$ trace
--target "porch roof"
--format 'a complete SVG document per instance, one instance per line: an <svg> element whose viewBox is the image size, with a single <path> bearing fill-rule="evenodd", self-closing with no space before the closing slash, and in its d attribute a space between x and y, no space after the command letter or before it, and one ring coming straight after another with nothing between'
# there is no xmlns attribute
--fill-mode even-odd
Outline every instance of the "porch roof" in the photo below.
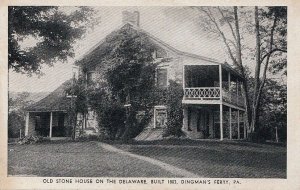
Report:
<svg viewBox="0 0 300 190"><path fill-rule="evenodd" d="M25 108L26 111L33 112L41 112L60 111L67 111L69 106L70 106L70 98L68 98L66 97L65 88L69 85L71 84L71 79L66 81L55 90L48 95L44 98L37 102Z"/></svg>

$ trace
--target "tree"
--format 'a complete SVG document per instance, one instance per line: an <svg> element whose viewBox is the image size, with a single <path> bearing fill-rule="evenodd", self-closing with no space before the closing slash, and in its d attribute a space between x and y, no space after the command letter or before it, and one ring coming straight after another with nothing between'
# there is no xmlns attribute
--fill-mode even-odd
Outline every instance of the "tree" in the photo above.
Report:
<svg viewBox="0 0 300 190"><path fill-rule="evenodd" d="M39 75L42 64L46 64L52 66L55 61L66 61L68 57L74 57L74 50L72 46L77 39L81 39L85 31L99 21L94 16L96 12L94 9L86 7L78 7L69 14L64 8L45 6L9 6L8 11L8 68L16 72L31 74L35 73ZM23 40L29 38L34 39L36 43L32 47L24 48L21 44Z"/></svg>
<svg viewBox="0 0 300 190"><path fill-rule="evenodd" d="M110 52L106 54L104 62L110 65L107 70L106 77L108 83L111 88L112 93L122 104L127 105L127 115L125 123L125 130L122 138L126 140L133 137L135 134L137 129L136 112L142 109L150 109L146 106L148 102L145 97L150 97L146 95L154 88L154 81L156 64L153 63L153 54L155 46L145 34L126 26L109 37L107 41L111 50Z"/></svg>
<svg viewBox="0 0 300 190"><path fill-rule="evenodd" d="M254 92L250 98L249 91L248 82L246 79L243 83L243 88L246 100L246 108L249 130L248 132L254 132L257 124L261 96L267 76L268 69L273 71L275 73L285 68L286 57L282 54L286 52L286 30L287 28L286 7L267 7L259 9L256 6L254 12L246 8L241 8L235 7L231 8L217 7L196 7L203 14L202 21L202 26L205 31L217 37L222 41L233 64L245 78L247 78L247 74L245 70L245 61L248 55L255 57ZM254 47L249 46L245 41L245 38L255 35L256 46ZM250 54L255 50L255 55ZM273 67L268 66L271 62ZM239 26L242 20L243 25ZM254 17L254 22L250 19Z"/></svg>
<svg viewBox="0 0 300 190"><path fill-rule="evenodd" d="M34 103L30 100L28 100L28 98L30 95L30 93L28 92L21 92L23 93L18 93L16 97L14 98L10 97L8 101L9 108L8 119L8 137L11 138L15 138L19 137L20 129L22 132L22 134L20 135L24 136L25 130L25 116L26 116L25 112L25 108L32 103Z"/></svg>
<svg viewBox="0 0 300 190"><path fill-rule="evenodd" d="M92 52L76 63L82 68L83 73L93 70L97 72L100 76L94 85L96 88L92 89L92 84L87 85L87 94L88 103L97 114L99 119L100 130L104 127L109 134L109 139L120 138L126 140L134 137L143 129L150 117L149 111L153 109L153 105L155 105L159 98L155 93L155 71L158 63L153 63L153 52L157 47L151 41L146 34L138 30L134 29L128 24L107 36L103 42ZM120 117L125 110L126 109L126 117ZM120 118L117 120L113 115L119 114ZM98 86L102 89L100 91L96 86ZM124 119L123 123L119 119Z"/></svg>
<svg viewBox="0 0 300 190"><path fill-rule="evenodd" d="M261 99L260 113L259 120L261 124L259 125L258 130L261 131L261 130L266 131L265 138L272 140L279 141L286 141L287 133L287 86L271 79L266 79L265 84L265 90L262 92Z"/></svg>
<svg viewBox="0 0 300 190"><path fill-rule="evenodd" d="M266 81L268 68L271 61L269 61L273 59L273 68L278 68L278 65L282 65L282 63L286 63L286 57L282 59L282 54L287 52L286 34L287 36L287 12L286 7L270 7L266 10L261 9L261 14L259 15L258 7L255 7L255 24L256 46L256 55L255 78L255 83L254 94L252 100L252 115L251 126L250 131L254 132L257 126L259 106L261 99L261 95ZM263 24L264 20L268 20L267 24ZM262 66L262 77L260 71ZM271 28L269 24L269 23L271 23Z"/></svg>

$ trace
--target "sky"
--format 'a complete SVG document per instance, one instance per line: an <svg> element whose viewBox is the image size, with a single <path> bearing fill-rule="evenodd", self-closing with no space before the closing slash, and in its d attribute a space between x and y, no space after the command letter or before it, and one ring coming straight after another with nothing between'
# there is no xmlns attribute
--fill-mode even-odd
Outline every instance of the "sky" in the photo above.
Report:
<svg viewBox="0 0 300 190"><path fill-rule="evenodd" d="M75 53L75 57L70 59L66 63L56 62L53 67L43 66L42 71L44 75L39 77L34 75L30 77L26 75L9 71L9 91L22 92L22 91L35 92L49 92L54 90L65 81L71 77L72 70L72 66L75 60L79 58L92 47L115 29L122 25L122 11L139 11L140 15L140 27L165 42L177 49L183 51L204 56L215 59L221 62L230 62L225 51L225 49L222 42L214 38L209 37L201 28L199 18L199 13L197 10L190 7L95 7L95 9L99 10L100 21L99 25L94 28L94 30L86 34L86 37L80 40L74 45ZM24 42L24 46L29 46L33 43L31 39ZM66 10L72 9L72 7L63 7Z"/></svg>
<svg viewBox="0 0 300 190"><path fill-rule="evenodd" d="M72 63L93 46L107 35L118 27L122 25L122 11L126 10L131 11L140 11L140 27L155 36L179 50L200 55L205 56L219 60L224 62L224 51L221 43L214 39L207 38L204 32L200 28L198 19L197 11L188 7L95 7L99 12L99 16L101 17L99 25L95 27L93 31L87 33L85 38L79 41L74 45L75 53L75 57L70 59L66 63L56 62L53 67L43 66L42 71L44 75L39 77L34 75L30 77L26 75L9 71L9 91L13 91L20 92L25 91L34 92L51 91L55 90L58 86L71 77ZM34 42L29 39L23 43L29 46Z"/></svg>

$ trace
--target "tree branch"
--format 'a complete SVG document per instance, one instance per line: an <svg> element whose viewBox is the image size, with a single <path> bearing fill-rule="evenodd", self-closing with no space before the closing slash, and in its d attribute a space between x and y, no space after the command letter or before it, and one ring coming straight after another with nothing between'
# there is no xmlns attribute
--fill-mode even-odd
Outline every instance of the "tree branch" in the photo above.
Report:
<svg viewBox="0 0 300 190"><path fill-rule="evenodd" d="M234 32L233 28L231 24L228 20L228 19L225 18L224 14L218 5L218 9L220 13L222 16L222 17L226 22L230 28L232 33L232 35L235 40L236 42L237 40L237 38Z"/></svg>
<svg viewBox="0 0 300 190"><path fill-rule="evenodd" d="M273 49L262 57L261 62L263 62L265 58L267 58L268 56L272 56L270 55L276 52L282 52L287 53L287 50L283 49L276 48L274 49Z"/></svg>
<svg viewBox="0 0 300 190"><path fill-rule="evenodd" d="M222 38L225 45L230 56L230 57L235 65L239 66L239 65L234 57L231 49L228 43L228 41L224 34L220 28L216 21L211 15L211 12L208 7L208 11L207 11L203 9L199 9L203 12L204 12L215 26Z"/></svg>

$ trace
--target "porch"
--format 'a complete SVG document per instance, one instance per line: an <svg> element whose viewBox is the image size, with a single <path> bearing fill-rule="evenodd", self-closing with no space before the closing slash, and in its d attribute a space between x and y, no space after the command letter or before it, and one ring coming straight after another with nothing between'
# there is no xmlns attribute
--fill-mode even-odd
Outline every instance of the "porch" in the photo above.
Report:
<svg viewBox="0 0 300 190"><path fill-rule="evenodd" d="M228 139L237 139L237 140L246 138L245 114L242 110L236 109L223 105L208 104L204 105L184 105L183 112L183 125L182 129L186 135L192 139L221 139L219 140Z"/></svg>
<svg viewBox="0 0 300 190"><path fill-rule="evenodd" d="M184 92L183 103L186 104L219 104L223 103L235 108L240 109L245 109L245 104L244 97L242 91L242 83L244 79L234 70L228 66L220 65L183 65L183 88Z"/></svg>
<svg viewBox="0 0 300 190"><path fill-rule="evenodd" d="M25 136L30 135L46 137L51 139L51 140L69 137L71 137L71 128L68 124L68 118L66 113L62 111L53 111L51 112L27 112L26 115Z"/></svg>

